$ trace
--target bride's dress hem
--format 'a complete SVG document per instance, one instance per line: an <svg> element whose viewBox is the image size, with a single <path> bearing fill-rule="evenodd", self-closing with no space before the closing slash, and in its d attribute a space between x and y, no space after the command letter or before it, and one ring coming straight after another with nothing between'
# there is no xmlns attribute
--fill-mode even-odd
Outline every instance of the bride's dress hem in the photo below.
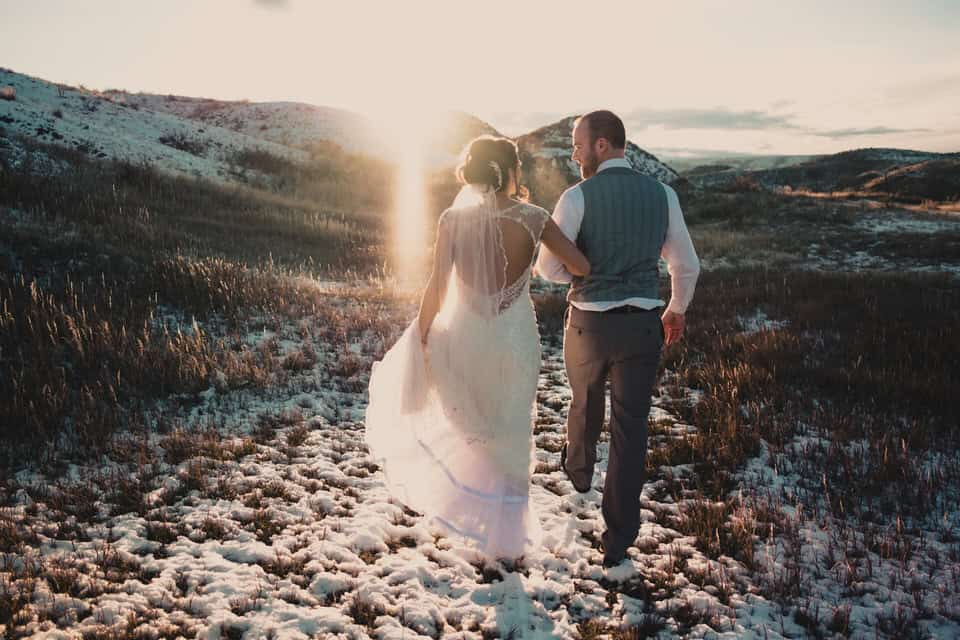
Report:
<svg viewBox="0 0 960 640"><path fill-rule="evenodd" d="M383 457L373 457L382 469L390 492L407 507L427 517L443 529L472 543L476 551L492 559L517 558L532 555L535 547L540 543L539 528L531 526L540 520L531 508L529 495L498 494L485 492L458 481L454 473L433 452L427 443L415 437L416 442L423 454L418 463L422 465L428 462L441 472L449 484L448 489L449 494L462 496L462 500L456 502L455 514L446 517L433 505L428 504L429 496L412 497L411 490L417 491L401 480L396 479L395 475L404 476L402 472L395 474L388 468L394 465ZM486 535L467 525L456 523L457 515L465 511L478 516L486 511L481 504L485 504L495 512L506 509L511 513L506 522L514 532L523 532L523 540L509 534L509 542L502 539L492 540ZM463 502L474 503L471 508Z"/></svg>

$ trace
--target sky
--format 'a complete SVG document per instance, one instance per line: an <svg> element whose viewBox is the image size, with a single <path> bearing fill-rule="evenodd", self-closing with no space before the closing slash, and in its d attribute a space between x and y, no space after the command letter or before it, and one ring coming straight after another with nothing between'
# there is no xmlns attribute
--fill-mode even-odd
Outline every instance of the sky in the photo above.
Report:
<svg viewBox="0 0 960 640"><path fill-rule="evenodd" d="M86 87L260 101L290 100L351 109L368 114L390 114L398 120L429 127L430 113L452 108L475 114L507 135L517 135L567 116L599 108L613 109L624 119L629 138L645 149L676 157L723 153L788 154L830 153L869 145L960 152L960 2L953 0L772 2L768 1L580 2L519 0L444 1L198 0L0 0L0 66L48 80Z"/></svg>

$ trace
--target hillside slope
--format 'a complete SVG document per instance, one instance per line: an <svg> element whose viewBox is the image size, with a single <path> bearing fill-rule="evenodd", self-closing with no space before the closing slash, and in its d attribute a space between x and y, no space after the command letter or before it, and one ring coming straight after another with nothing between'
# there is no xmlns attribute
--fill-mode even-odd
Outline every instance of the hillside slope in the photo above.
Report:
<svg viewBox="0 0 960 640"><path fill-rule="evenodd" d="M14 98L0 100L0 152L10 163L17 164L23 155L16 141L17 135L74 149L95 158L121 160L149 165L167 171L221 181L231 180L239 170L238 161L241 153L262 152L292 161L304 161L308 156L302 151L213 124L141 108L83 88L66 87L0 68L0 87L10 87Z"/></svg>
<svg viewBox="0 0 960 640"><path fill-rule="evenodd" d="M915 202L925 199L948 201L960 198L960 154L946 154L909 150L881 148L869 148L847 151L810 160L793 166L755 171L742 171L728 170L687 176L694 184L701 187L726 189L730 187L739 176L768 189L784 188L801 189L817 192L851 192L870 196L890 198Z"/></svg>

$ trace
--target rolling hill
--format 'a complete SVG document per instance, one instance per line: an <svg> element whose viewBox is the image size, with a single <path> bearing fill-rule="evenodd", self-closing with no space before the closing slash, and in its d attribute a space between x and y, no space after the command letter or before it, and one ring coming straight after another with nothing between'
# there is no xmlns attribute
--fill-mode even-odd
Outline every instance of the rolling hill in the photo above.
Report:
<svg viewBox="0 0 960 640"><path fill-rule="evenodd" d="M951 201L960 198L960 153L946 154L909 150L882 148L865 148L819 157L792 166L754 171L726 170L687 175L699 187L729 189L737 179L749 181L765 189L799 189L822 193L846 193L918 203L923 200Z"/></svg>

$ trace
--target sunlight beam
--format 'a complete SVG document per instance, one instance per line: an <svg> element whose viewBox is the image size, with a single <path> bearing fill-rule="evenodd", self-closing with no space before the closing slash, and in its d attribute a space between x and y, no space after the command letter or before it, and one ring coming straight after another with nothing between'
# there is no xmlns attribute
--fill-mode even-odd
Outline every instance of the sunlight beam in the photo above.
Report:
<svg viewBox="0 0 960 640"><path fill-rule="evenodd" d="M392 105L388 111L379 111L368 114L387 147L390 160L396 164L395 180L389 225L390 233L390 269L400 288L416 288L422 286L426 277L428 250L432 241L428 227L426 188L426 143L430 126L421 110L415 107L403 108Z"/></svg>

